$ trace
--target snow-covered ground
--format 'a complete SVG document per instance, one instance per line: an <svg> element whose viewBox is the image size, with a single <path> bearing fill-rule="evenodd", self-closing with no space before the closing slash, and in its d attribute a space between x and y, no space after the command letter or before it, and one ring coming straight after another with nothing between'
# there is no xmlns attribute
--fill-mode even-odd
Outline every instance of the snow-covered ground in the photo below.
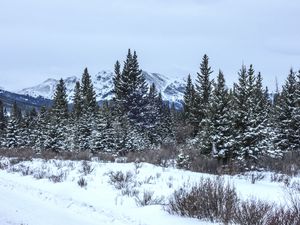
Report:
<svg viewBox="0 0 300 225"><path fill-rule="evenodd" d="M168 224L177 225L212 224L208 222L168 214L163 208L169 197L175 190L184 185L196 183L203 177L213 177L213 175L203 174L170 168L164 168L145 163L141 164L129 163L112 163L90 162L85 167L81 161L67 161L51 160L47 161L38 159L11 164L10 159L1 158L0 165L3 169L0 172L0 225L6 225L10 224L17 225L69 225L100 225L110 224L117 225L164 225ZM224 179L235 186L240 197L245 198L254 197L268 201L285 204L286 196L283 183L270 182L271 173L264 173L264 178L252 184L250 176L224 176ZM111 172L121 171L125 174L131 174L125 188L119 190L109 181ZM139 206L137 198L142 198L144 192L153 193L153 198L160 201L155 205ZM84 178L87 183L86 187L81 188L78 184L79 178ZM300 180L299 178L293 178L292 182ZM62 182L54 182L58 177Z"/></svg>

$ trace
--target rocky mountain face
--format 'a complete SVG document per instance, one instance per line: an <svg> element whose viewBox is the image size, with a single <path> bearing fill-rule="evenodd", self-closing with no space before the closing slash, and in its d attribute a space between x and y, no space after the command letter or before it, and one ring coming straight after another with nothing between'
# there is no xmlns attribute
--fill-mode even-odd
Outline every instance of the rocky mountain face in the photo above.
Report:
<svg viewBox="0 0 300 225"><path fill-rule="evenodd" d="M9 111L15 101L18 105L23 111L32 109L33 107L35 108L39 108L43 106L49 107L50 105L51 107L52 102L51 100L44 98L40 96L38 97L34 97L27 95L23 95L7 91L0 89L0 100L4 103L4 107Z"/></svg>
<svg viewBox="0 0 300 225"><path fill-rule="evenodd" d="M157 73L149 73L143 70L143 74L148 84L150 85L154 83L159 91L162 93L163 100L176 103L174 104L181 104L183 97L184 93L185 85L184 81L172 80L165 76ZM109 71L102 71L91 77L96 94L97 101L110 100L113 96L113 80L114 74ZM17 93L23 95L28 95L34 97L41 97L47 99L52 99L53 97L58 80L50 78L42 83L32 87L22 89ZM75 76L64 79L66 85L68 100L71 104L74 93L75 82L80 80L80 78Z"/></svg>

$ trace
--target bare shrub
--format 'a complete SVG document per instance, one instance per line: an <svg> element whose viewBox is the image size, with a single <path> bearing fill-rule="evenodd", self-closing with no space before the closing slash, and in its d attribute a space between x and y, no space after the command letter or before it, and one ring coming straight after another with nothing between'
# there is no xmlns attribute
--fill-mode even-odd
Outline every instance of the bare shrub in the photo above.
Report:
<svg viewBox="0 0 300 225"><path fill-rule="evenodd" d="M53 182L54 183L58 183L63 182L66 178L66 173L62 171L61 171L56 175L54 175L54 174L48 177L49 181Z"/></svg>
<svg viewBox="0 0 300 225"><path fill-rule="evenodd" d="M191 154L189 158L191 159L189 169L192 171L205 173L216 174L220 174L221 168L222 168L222 164L216 159L208 157L203 155L199 156L194 156L194 154Z"/></svg>
<svg viewBox="0 0 300 225"><path fill-rule="evenodd" d="M287 187L290 182L290 177L284 174L273 173L275 174L271 174L271 182L275 182L282 183L286 184Z"/></svg>
<svg viewBox="0 0 300 225"><path fill-rule="evenodd" d="M138 160L137 159L134 163L134 166L135 174L139 174L139 172L142 167L142 163Z"/></svg>
<svg viewBox="0 0 300 225"><path fill-rule="evenodd" d="M82 163L82 167L80 171L82 173L86 176L86 175L90 174L94 171L94 167L92 167L90 163L87 161L83 161Z"/></svg>
<svg viewBox="0 0 300 225"><path fill-rule="evenodd" d="M0 155L2 156L18 158L23 161L28 160L30 160L36 152L32 149L28 148L12 149L11 149L4 148L0 149Z"/></svg>
<svg viewBox="0 0 300 225"><path fill-rule="evenodd" d="M121 194L124 196L127 195L125 196L133 197L138 195L139 193L139 192L136 188L136 184L131 185L133 186L129 185L127 186L121 190Z"/></svg>
<svg viewBox="0 0 300 225"><path fill-rule="evenodd" d="M155 150L151 149L146 151L134 152L130 152L126 155L127 159L127 162L134 162L138 160L140 162L145 162L160 166L165 167L171 166L174 162L178 153L178 151L175 145L171 143L169 144L165 144L161 146L161 148Z"/></svg>
<svg viewBox="0 0 300 225"><path fill-rule="evenodd" d="M251 176L251 183L254 184L258 181L263 180L265 177L265 175L261 173L252 173Z"/></svg>
<svg viewBox="0 0 300 225"><path fill-rule="evenodd" d="M42 170L39 170L34 172L33 177L36 179L42 179L47 178L47 172Z"/></svg>
<svg viewBox="0 0 300 225"><path fill-rule="evenodd" d="M31 175L33 173L28 166L23 166L22 164L21 171L22 175L24 176Z"/></svg>
<svg viewBox="0 0 300 225"><path fill-rule="evenodd" d="M286 207L281 206L276 208L273 212L273 213L268 216L267 225L275 225L279 224L288 225L299 225L300 223L300 194L299 190L295 189L291 187L292 188L286 188L288 203Z"/></svg>
<svg viewBox="0 0 300 225"><path fill-rule="evenodd" d="M234 187L228 184L226 186L222 178L213 179L208 178L206 179L201 179L200 183L194 186L189 190L182 188L175 192L167 205L166 209L169 213L201 219L206 219L212 222L222 222L226 224L232 220L238 200L236 192Z"/></svg>
<svg viewBox="0 0 300 225"><path fill-rule="evenodd" d="M95 154L93 155L98 158L100 161L105 162L114 162L116 157L112 154L110 153L106 153L98 152Z"/></svg>
<svg viewBox="0 0 300 225"><path fill-rule="evenodd" d="M300 182L298 181L293 181L295 182L291 183L290 188L294 190L300 194Z"/></svg>
<svg viewBox="0 0 300 225"><path fill-rule="evenodd" d="M192 136L194 132L194 127L190 125L186 124L180 124L180 125L175 127L175 137L176 141L178 144L182 144L186 142L185 141L189 138L192 137Z"/></svg>
<svg viewBox="0 0 300 225"><path fill-rule="evenodd" d="M23 161L25 161L21 158L13 157L15 158L11 158L10 161L10 165L13 165L11 166L18 164Z"/></svg>
<svg viewBox="0 0 300 225"><path fill-rule="evenodd" d="M129 183L133 182L133 174L129 171L128 171L125 173L121 172L123 171L119 171L113 172L115 171L111 171L107 174L109 177L109 183L113 185L116 189L120 190L121 189L125 189L129 184Z"/></svg>
<svg viewBox="0 0 300 225"><path fill-rule="evenodd" d="M260 157L258 162L260 165L262 167L269 171L273 171L273 172L285 174L291 176L296 176L300 171L300 159L299 161L300 155L300 151L291 151L293 152L288 152L284 153L282 157L278 158L276 158L268 156Z"/></svg>
<svg viewBox="0 0 300 225"><path fill-rule="evenodd" d="M241 201L236 208L235 214L234 217L234 221L236 224L245 225L262 225L267 223L268 217L270 213L271 213L273 209L273 205L267 203L260 200L251 199L246 201Z"/></svg>
<svg viewBox="0 0 300 225"><path fill-rule="evenodd" d="M135 201L138 207L139 206L156 205L160 205L162 204L164 199L161 197L162 198L155 197L157 198L152 197L154 196L154 192L148 191L144 191L142 196L141 197L137 194L136 196L135 194Z"/></svg>
<svg viewBox="0 0 300 225"><path fill-rule="evenodd" d="M283 207L279 207L274 210L273 213L269 214L268 218L267 219L266 225L299 225L300 223L300 216L299 212L295 211L291 209L287 209Z"/></svg>
<svg viewBox="0 0 300 225"><path fill-rule="evenodd" d="M77 182L80 187L82 188L87 186L87 182L82 176Z"/></svg>
<svg viewBox="0 0 300 225"><path fill-rule="evenodd" d="M9 165L10 165L9 161L4 162L0 161L0 168L1 170L5 170L8 169Z"/></svg>

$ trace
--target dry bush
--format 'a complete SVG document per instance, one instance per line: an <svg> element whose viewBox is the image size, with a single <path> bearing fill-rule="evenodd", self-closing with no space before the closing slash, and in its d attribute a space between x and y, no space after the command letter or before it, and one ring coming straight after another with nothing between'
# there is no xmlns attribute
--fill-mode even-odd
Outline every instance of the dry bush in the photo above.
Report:
<svg viewBox="0 0 300 225"><path fill-rule="evenodd" d="M274 182L283 183L287 185L285 186L289 186L287 184L291 183L290 182L290 177L284 174L273 173L270 178L271 180L269 181Z"/></svg>
<svg viewBox="0 0 300 225"><path fill-rule="evenodd" d="M228 184L226 186L222 178L213 179L208 178L206 179L201 179L200 183L194 186L189 190L182 188L174 193L172 198L170 199L166 209L169 213L174 214L196 218L209 220L212 222L222 222L228 224L232 220L235 210L236 206L238 203L238 198L234 187Z"/></svg>
<svg viewBox="0 0 300 225"><path fill-rule="evenodd" d="M266 225L299 225L300 223L300 213L292 209L287 209L283 207L279 207L274 210L273 213L269 214L268 218L267 219Z"/></svg>
<svg viewBox="0 0 300 225"><path fill-rule="evenodd" d="M267 224L267 221L269 216L273 209L273 205L269 204L260 200L251 199L253 200L241 201L236 208L236 210L234 216L234 221L236 224L243 225L262 225Z"/></svg>
<svg viewBox="0 0 300 225"><path fill-rule="evenodd" d="M11 157L16 158L18 158L23 161L32 159L32 158L36 153L33 149L27 148L11 149L3 148L1 149L0 150L0 155L3 156L11 158Z"/></svg>
<svg viewBox="0 0 300 225"><path fill-rule="evenodd" d="M92 155L90 151L73 152L67 151L63 151L57 152L59 151L49 150L37 151L33 149L29 148L17 148L15 149L0 149L0 155L2 156L18 158L21 161L31 160L33 158L41 158L47 160L53 159L70 160L90 160L90 159Z"/></svg>
<svg viewBox="0 0 300 225"><path fill-rule="evenodd" d="M125 173L121 172L123 171L119 171L113 172L115 171L111 171L107 174L109 177L109 183L113 185L115 188L119 190L124 189L129 186L129 184L133 182L133 174L129 171L128 171Z"/></svg>
<svg viewBox="0 0 300 225"><path fill-rule="evenodd" d="M281 158L275 158L267 156L261 157L260 157L258 162L260 166L260 167L264 168L268 171L273 171L273 172L285 174L291 176L296 176L300 171L300 159L299 161L300 155L300 151L296 151L292 152L285 152Z"/></svg>
<svg viewBox="0 0 300 225"><path fill-rule="evenodd" d="M82 188L87 186L87 182L82 176L77 182L80 187Z"/></svg>
<svg viewBox="0 0 300 225"><path fill-rule="evenodd" d="M185 150L183 153L183 154L188 156L188 169L195 172L207 173L214 174L221 174L223 164L222 166L222 163L218 159L209 157L205 155L200 154L199 151L193 150Z"/></svg>
<svg viewBox="0 0 300 225"><path fill-rule="evenodd" d="M186 140L187 140L193 136L194 131L194 127L190 125L186 124L180 124L180 125L175 127L175 137L176 141L178 144L182 144L186 142Z"/></svg>
<svg viewBox="0 0 300 225"><path fill-rule="evenodd" d="M160 205L162 204L164 199L162 197L160 198L156 197L156 198L153 197L154 193L155 192L148 191L144 191L142 196L140 198L138 194L135 195L135 201L138 207L139 206L156 205Z"/></svg>
<svg viewBox="0 0 300 225"><path fill-rule="evenodd" d="M251 183L254 184L258 181L263 180L265 177L265 175L261 173L251 173Z"/></svg>
<svg viewBox="0 0 300 225"><path fill-rule="evenodd" d="M160 149L143 151L137 152L130 152L126 155L127 157L127 162L134 162L138 161L141 162L145 162L164 167L167 167L171 165L174 161L178 153L178 151L175 145L170 143L171 144L166 144L162 145Z"/></svg>
<svg viewBox="0 0 300 225"><path fill-rule="evenodd" d="M105 162L114 162L116 157L115 155L111 153L106 153L98 152L94 154L93 157L97 157L100 161Z"/></svg>
<svg viewBox="0 0 300 225"><path fill-rule="evenodd" d="M60 172L60 173L56 175L52 175L48 177L49 180L54 183L58 183L62 182L66 179L66 175L67 176L65 172L61 171Z"/></svg>
<svg viewBox="0 0 300 225"><path fill-rule="evenodd" d="M274 205L264 201L255 199L242 201L238 199L234 188L228 185L224 185L224 181L221 179L212 180L208 178L204 180L202 179L199 185L193 186L190 191L186 188L183 188L175 192L169 202L165 209L170 213L201 219L209 220L212 222L220 222L224 224L255 225L300 225L300 194L298 190L291 188L287 190L289 202L286 207Z"/></svg>
<svg viewBox="0 0 300 225"><path fill-rule="evenodd" d="M94 167L92 167L90 163L87 161L83 161L82 164L82 169L79 171L82 173L86 176L89 174L90 174L94 171Z"/></svg>

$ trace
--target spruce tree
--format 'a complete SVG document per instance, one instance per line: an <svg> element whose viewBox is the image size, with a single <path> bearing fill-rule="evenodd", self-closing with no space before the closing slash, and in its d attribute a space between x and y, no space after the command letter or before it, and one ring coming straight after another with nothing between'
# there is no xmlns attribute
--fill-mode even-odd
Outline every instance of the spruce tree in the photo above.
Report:
<svg viewBox="0 0 300 225"><path fill-rule="evenodd" d="M73 109L72 114L75 119L78 119L82 114L83 103L81 89L80 82L77 81L75 85L73 100Z"/></svg>
<svg viewBox="0 0 300 225"><path fill-rule="evenodd" d="M8 120L5 133L5 147L10 148L16 148L21 147L22 143L21 142L22 139L20 130L20 126L22 119L22 115L21 110L18 106L16 102L14 102L11 111L11 115Z"/></svg>
<svg viewBox="0 0 300 225"><path fill-rule="evenodd" d="M246 66L243 65L238 74L239 76L238 81L239 82L234 84L233 95L233 124L234 128L233 130L235 139L232 147L232 151L231 151L233 156L239 156L242 158L244 157L243 153L246 152L244 148L246 144L244 138L245 138L244 134L246 129L247 129L248 115L248 109L249 111L248 104L248 76Z"/></svg>
<svg viewBox="0 0 300 225"><path fill-rule="evenodd" d="M196 126L198 126L197 121L197 120L195 117L195 89L191 79L191 77L192 76L188 75L186 86L184 94L184 101L183 105L184 109L184 118L187 124L189 124L195 127Z"/></svg>
<svg viewBox="0 0 300 225"><path fill-rule="evenodd" d="M2 147L4 147L5 137L5 121L4 108L3 103L0 99L0 147L4 146Z"/></svg>
<svg viewBox="0 0 300 225"><path fill-rule="evenodd" d="M196 128L196 132L199 130L205 129L204 127L206 122L204 120L202 124L202 120L206 118L208 115L207 116L208 110L208 105L212 89L212 81L210 80L210 76L213 72L210 66L209 65L209 59L207 55L205 54L202 59L202 61L200 65L200 73L197 73L196 86L195 104L196 108L196 115L198 126L198 128Z"/></svg>
<svg viewBox="0 0 300 225"><path fill-rule="evenodd" d="M160 113L160 106L158 96L158 92L157 92L155 84L153 83L150 87L149 94L148 94L146 107L145 114L145 122L146 134L151 144L160 144L162 141L161 136L161 132L160 127L161 129L161 123L162 119Z"/></svg>
<svg viewBox="0 0 300 225"><path fill-rule="evenodd" d="M276 106L276 116L277 132L277 136L275 142L276 146L283 151L293 151L298 149L298 136L296 131L298 130L297 124L294 120L295 116L295 112L297 111L297 100L296 96L297 88L297 83L296 76L295 72L291 69L284 86L283 86L281 94L278 98L278 102Z"/></svg>
<svg viewBox="0 0 300 225"><path fill-rule="evenodd" d="M46 125L47 137L44 144L46 149L50 149L55 151L59 151L66 150L67 146L66 138L67 136L67 132L68 106L65 83L61 78L59 82L57 85L53 101L53 106L51 110L51 115L50 119Z"/></svg>
<svg viewBox="0 0 300 225"><path fill-rule="evenodd" d="M213 89L210 106L211 121L212 127L211 136L213 155L223 159L226 163L232 157L231 146L232 138L232 134L231 111L230 106L231 108L231 103L230 94L227 87L226 88L225 80L224 76L221 70L220 70L215 84Z"/></svg>
<svg viewBox="0 0 300 225"><path fill-rule="evenodd" d="M68 104L66 90L65 84L63 79L60 79L58 85L57 83L56 89L54 94L52 111L54 118L60 121L64 119L67 119L68 115Z"/></svg>
<svg viewBox="0 0 300 225"><path fill-rule="evenodd" d="M93 88L93 86L92 81L87 68L86 67L82 76L81 90L82 94L83 106L83 110L88 112L95 113L97 110L96 94Z"/></svg>
<svg viewBox="0 0 300 225"><path fill-rule="evenodd" d="M47 139L47 125L49 121L49 117L50 117L47 110L45 106L42 106L38 115L37 120L37 126L35 130L35 133L37 137L35 144L34 142L34 148L38 151L46 150L45 143Z"/></svg>
<svg viewBox="0 0 300 225"><path fill-rule="evenodd" d="M18 123L21 122L22 118L22 112L18 105L17 105L16 101L14 101L11 111L11 116L15 118L15 119Z"/></svg>
<svg viewBox="0 0 300 225"><path fill-rule="evenodd" d="M294 124L295 130L295 149L300 150L300 71L298 71L297 78L296 88L295 93L295 109L293 110L292 119Z"/></svg>
<svg viewBox="0 0 300 225"><path fill-rule="evenodd" d="M3 103L0 98L0 135L4 130L5 126L5 122L4 109Z"/></svg>
<svg viewBox="0 0 300 225"><path fill-rule="evenodd" d="M115 74L115 75L113 79L114 85L114 92L115 96L117 99L121 98L120 94L122 93L119 93L121 87L117 86L120 85L121 73L121 66L119 62L120 61L116 61L114 70Z"/></svg>
<svg viewBox="0 0 300 225"><path fill-rule="evenodd" d="M137 129L141 131L145 126L143 117L145 112L146 102L146 98L148 90L145 78L142 74L142 70L139 69L136 51L132 56L130 49L129 48L126 60L124 63L123 70L120 78L117 78L117 73L115 80L115 89L116 97L115 95L116 104L120 105L122 115L127 115L130 121L130 123L137 127Z"/></svg>

